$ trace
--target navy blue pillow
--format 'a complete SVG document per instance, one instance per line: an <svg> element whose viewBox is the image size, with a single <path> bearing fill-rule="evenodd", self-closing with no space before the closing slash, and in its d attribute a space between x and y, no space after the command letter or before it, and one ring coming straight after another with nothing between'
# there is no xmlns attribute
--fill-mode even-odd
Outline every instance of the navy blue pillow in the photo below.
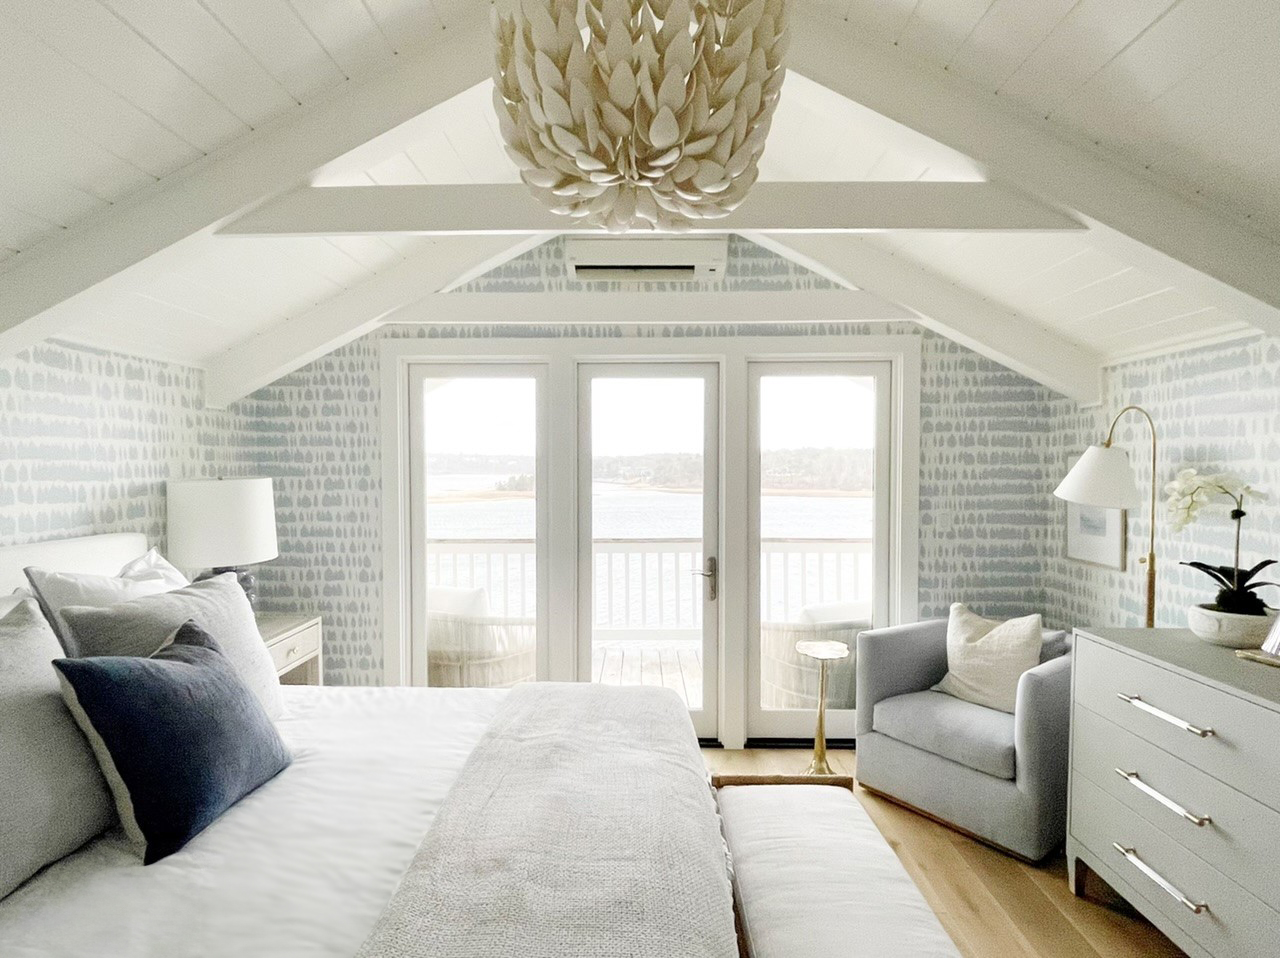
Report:
<svg viewBox="0 0 1280 958"><path fill-rule="evenodd" d="M236 802L287 767L292 758L264 709L207 632L189 621L177 630L170 643L148 658L117 656L54 660L66 704L91 745L111 789L124 829L134 841L145 847L144 864L151 864L177 851Z"/></svg>

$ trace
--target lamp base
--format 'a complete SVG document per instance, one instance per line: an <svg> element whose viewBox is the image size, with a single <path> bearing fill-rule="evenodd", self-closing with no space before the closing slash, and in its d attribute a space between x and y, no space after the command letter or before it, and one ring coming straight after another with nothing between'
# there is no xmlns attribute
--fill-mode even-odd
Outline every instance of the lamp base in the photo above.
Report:
<svg viewBox="0 0 1280 958"><path fill-rule="evenodd" d="M196 581L201 581L230 572L236 574L238 583L244 592L252 609L256 612L258 599L256 577L251 569L240 567L218 567L197 577Z"/></svg>

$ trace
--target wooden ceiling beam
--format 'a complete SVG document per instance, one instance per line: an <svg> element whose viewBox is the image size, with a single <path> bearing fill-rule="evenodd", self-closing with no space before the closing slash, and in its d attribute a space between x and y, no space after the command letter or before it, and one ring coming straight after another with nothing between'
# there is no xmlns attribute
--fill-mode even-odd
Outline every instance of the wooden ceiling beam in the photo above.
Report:
<svg viewBox="0 0 1280 958"><path fill-rule="evenodd" d="M693 223L692 233L717 233L762 230L777 233L848 233L894 231L1077 231L1085 228L1077 219L1017 191L989 182L886 182L778 183L756 183L743 205L726 218ZM526 234L548 232L600 234L600 230L548 211L520 184L485 185L410 185L301 188L280 196L219 229L219 235L241 236Z"/></svg>
<svg viewBox="0 0 1280 958"><path fill-rule="evenodd" d="M408 304L452 287L496 267L549 239L549 235L522 237L469 237L436 240L422 251L304 313L269 328L224 352L208 364L205 379L205 405L220 409L378 328L387 318Z"/></svg>
<svg viewBox="0 0 1280 958"><path fill-rule="evenodd" d="M915 321L954 341L1064 395L1087 404L1101 401L1103 357L1033 320L1000 307L971 290L953 284L924 267L853 237L749 234L747 238L847 287L860 289L909 308Z"/></svg>

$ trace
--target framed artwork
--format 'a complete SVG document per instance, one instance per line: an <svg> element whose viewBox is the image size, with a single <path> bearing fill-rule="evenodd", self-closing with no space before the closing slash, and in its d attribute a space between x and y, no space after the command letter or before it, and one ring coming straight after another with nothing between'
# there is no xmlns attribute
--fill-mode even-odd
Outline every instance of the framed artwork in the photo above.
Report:
<svg viewBox="0 0 1280 958"><path fill-rule="evenodd" d="M1119 509L1106 509L1067 502L1066 556L1070 559L1107 568L1122 570L1126 569L1127 525L1127 511ZM1069 468L1074 467L1079 455L1070 457L1068 464Z"/></svg>

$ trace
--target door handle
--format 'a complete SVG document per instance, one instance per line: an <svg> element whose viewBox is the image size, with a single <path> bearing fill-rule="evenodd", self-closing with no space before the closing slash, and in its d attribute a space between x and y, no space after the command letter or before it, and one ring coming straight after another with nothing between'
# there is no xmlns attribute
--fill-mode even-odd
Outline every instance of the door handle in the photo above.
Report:
<svg viewBox="0 0 1280 958"><path fill-rule="evenodd" d="M708 593L707 597L709 601L716 601L718 594L718 563L716 557L711 556L706 559L704 570L693 570L690 574L707 579Z"/></svg>

